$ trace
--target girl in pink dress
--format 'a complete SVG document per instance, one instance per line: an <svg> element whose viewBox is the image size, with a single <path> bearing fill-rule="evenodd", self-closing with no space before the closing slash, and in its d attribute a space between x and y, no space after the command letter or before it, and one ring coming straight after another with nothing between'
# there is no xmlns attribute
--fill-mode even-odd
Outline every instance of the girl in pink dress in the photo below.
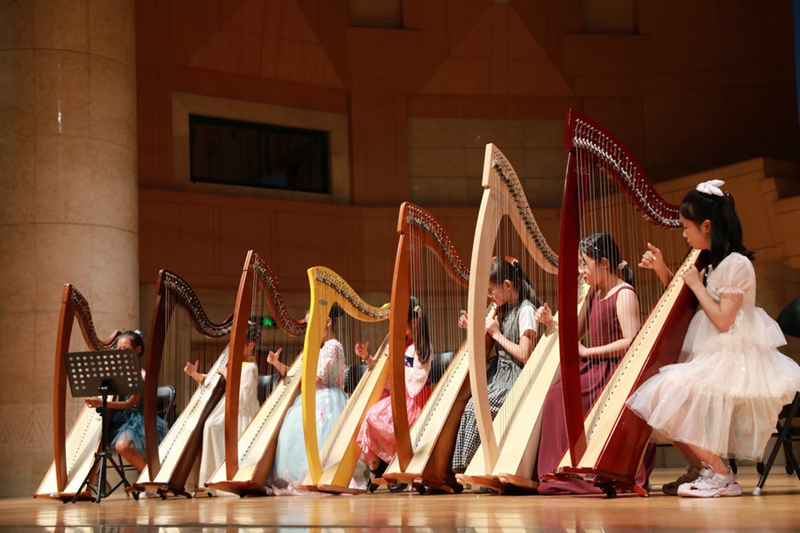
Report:
<svg viewBox="0 0 800 533"><path fill-rule="evenodd" d="M694 265L683 274L684 282L696 296L701 307L690 323L683 346L681 362L664 367L640 387L628 400L627 405L651 426L657 439L670 442L691 462L687 473L663 488L665 493L689 497L739 496L743 491L722 456L760 461L783 405L791 402L800 385L800 367L776 348L787 343L778 325L762 309L755 306L756 284L751 252L742 245L742 230L731 196L720 188L725 182L714 180L700 184L687 194L680 206L680 218L684 228L684 237L692 248L709 251L711 266L699 272ZM651 246L642 259L642 267L654 269L663 281L672 277L657 248Z"/></svg>
<svg viewBox="0 0 800 533"><path fill-rule="evenodd" d="M430 373L432 349L425 315L417 299L412 296L411 298L406 329L405 370L405 395L409 427L415 422L431 393ZM390 396L386 393L383 398L374 404L366 414L356 441L362 451L361 459L372 471L374 478L379 478L397 453ZM358 343L356 347L356 354L367 362L372 367L374 361L367 351L368 343ZM391 492L398 492L406 488L405 484L399 483L390 487ZM372 492L378 487L372 482L369 487Z"/></svg>
<svg viewBox="0 0 800 533"><path fill-rule="evenodd" d="M605 233L595 233L583 239L579 245L579 269L590 287L587 304L583 306L583 312L579 317L579 337L589 331L590 346L579 344L581 396L584 415L600 393L640 328L639 302L633 287L633 272L620 257L619 249L611 236ZM540 478L554 471L567 449L568 443L566 431L562 384L560 379L551 386L546 397L544 408L537 469ZM600 489L589 483L581 480L563 481L548 481L543 479L537 491L541 494L568 494L601 493ZM551 331L556 326L547 303L537 310L536 319Z"/></svg>

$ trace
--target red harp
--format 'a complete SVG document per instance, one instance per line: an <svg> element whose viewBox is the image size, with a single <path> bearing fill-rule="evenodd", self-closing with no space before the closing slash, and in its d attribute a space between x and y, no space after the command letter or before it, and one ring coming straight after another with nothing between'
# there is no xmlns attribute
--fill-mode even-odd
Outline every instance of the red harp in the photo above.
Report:
<svg viewBox="0 0 800 533"><path fill-rule="evenodd" d="M102 419L95 409L86 407L81 400L67 401L67 373L65 355L72 351L91 350L95 351L114 349L120 332L115 330L107 340L98 338L87 299L73 286L67 283L63 290L59 321L55 356L53 422L54 461L33 496L46 498L54 495L63 500L72 499L91 469L95 452L100 444ZM80 340L72 338L73 327L77 323L82 335L83 344L78 348ZM94 499L88 487L78 498ZM75 418L68 435L66 431L68 418Z"/></svg>
<svg viewBox="0 0 800 533"><path fill-rule="evenodd" d="M684 270L699 260L699 253L691 252L680 262L687 250L678 230L669 235L661 230L680 229L677 206L669 203L658 194L636 160L618 140L600 126L571 109L567 118L566 144L568 159L561 225L559 292L560 309L574 308L578 298L575 285L569 282L578 270L580 240L595 232L606 232L615 238L624 257L639 259L648 242L661 243L668 263L679 266L672 281L665 290L650 273L639 272L644 281L636 285L641 310L648 313L641 327L588 413L584 414L581 399L578 350L579 337L577 316L562 314L559 326L562 378L568 445L568 449L555 474L561 478L582 477L614 496L617 489L644 491L636 486L636 474L651 434L650 427L626 407L625 402L634 390L661 367L677 360L685 333L696 306L696 300L680 278ZM650 279L650 288L643 288Z"/></svg>
<svg viewBox="0 0 800 533"><path fill-rule="evenodd" d="M248 251L238 290L230 343L229 368L241 368L244 361L245 345L248 341L248 328L257 327L259 334L255 341L255 356L261 367L261 358L270 350L276 351L280 346L290 363L288 372L277 384L261 406L255 417L239 436L238 419L241 382L241 373L229 372L226 382L225 447L225 459L208 482L209 487L241 495L266 495L265 486L273 463L277 438L285 414L299 392L302 342L306 331L306 322L296 320L290 315L280 291L279 279L270 266L255 251Z"/></svg>
<svg viewBox="0 0 800 533"><path fill-rule="evenodd" d="M232 315L215 324L209 317L192 288L176 274L162 269L157 280L157 296L151 328L147 355L145 389L145 432L148 466L143 470L134 486L138 490L153 489L163 495L167 492L189 496L185 486L201 450L204 422L225 392L224 380L216 371L227 363L229 350L228 341L232 326ZM160 384L170 384L176 388L175 402L178 416L159 445L157 427L157 391ZM199 386L182 371L187 361L198 361L207 378Z"/></svg>
<svg viewBox="0 0 800 533"><path fill-rule="evenodd" d="M446 230L433 215L416 205L407 202L402 204L398 220L399 239L394 271L390 325L390 366L389 375L393 422L398 453L382 477L387 481L413 483L420 488L426 486L451 492L460 488L449 469L460 416L469 397L465 343L465 331L457 327L458 314L466 308L469 271ZM413 424L409 428L405 378L406 329L411 296L417 298L428 327L432 350L429 376L434 389Z"/></svg>

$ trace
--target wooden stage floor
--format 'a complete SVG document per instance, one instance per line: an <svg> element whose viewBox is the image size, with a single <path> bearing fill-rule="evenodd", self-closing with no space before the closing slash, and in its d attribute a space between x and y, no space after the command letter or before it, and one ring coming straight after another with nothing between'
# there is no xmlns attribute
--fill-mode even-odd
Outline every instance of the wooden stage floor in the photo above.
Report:
<svg viewBox="0 0 800 533"><path fill-rule="evenodd" d="M345 496L293 496L257 498L217 497L150 499L133 500L122 493L113 494L99 504L85 502L63 504L59 501L25 498L0 500L0 532L128 532L141 531L165 533L282 531L288 533L307 531L332 532L408 532L424 531L429 533L506 531L510 532L671 531L800 531L800 481L794 476L786 475L781 465L772 471L761 496L750 494L758 480L754 466L742 466L738 478L746 493L739 498L691 499L664 496L658 489L647 498L624 494L612 500L601 496L501 496L469 492L458 495L419 495L415 493L390 494L384 488L371 495ZM681 474L678 469L657 469L651 477L655 488Z"/></svg>

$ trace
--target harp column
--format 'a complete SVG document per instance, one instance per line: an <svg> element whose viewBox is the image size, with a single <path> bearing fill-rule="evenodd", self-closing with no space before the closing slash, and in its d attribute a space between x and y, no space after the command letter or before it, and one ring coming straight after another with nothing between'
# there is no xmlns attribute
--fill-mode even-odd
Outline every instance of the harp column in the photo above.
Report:
<svg viewBox="0 0 800 533"><path fill-rule="evenodd" d="M29 495L52 461L52 415L54 358L60 300L64 283L72 282L89 299L98 332L103 336L115 329L139 327L138 208L136 125L136 77L134 0L37 0L0 3L0 186L0 353L4 354L0 383L0 460L0 498ZM76 410L68 406L68 417Z"/></svg>

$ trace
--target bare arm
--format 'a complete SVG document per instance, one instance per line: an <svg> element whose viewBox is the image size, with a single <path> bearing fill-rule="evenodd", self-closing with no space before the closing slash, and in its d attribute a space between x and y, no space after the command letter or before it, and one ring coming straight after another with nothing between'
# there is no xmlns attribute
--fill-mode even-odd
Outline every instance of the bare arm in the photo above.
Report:
<svg viewBox="0 0 800 533"><path fill-rule="evenodd" d="M288 366L280 361L280 354L283 348L279 348L276 352L270 351L268 352L267 359L268 363L274 366L282 376L285 376L289 368Z"/></svg>
<svg viewBox="0 0 800 533"><path fill-rule="evenodd" d="M193 363L189 362L185 363L184 372L195 380L198 384L202 384L206 377L206 375L198 371L199 360L197 360Z"/></svg>
<svg viewBox="0 0 800 533"><path fill-rule="evenodd" d="M652 269L654 271L664 286L668 285L673 277L673 273L669 269L663 259L662 251L648 242L647 244L648 250L644 252L639 264L639 268Z"/></svg>
<svg viewBox="0 0 800 533"><path fill-rule="evenodd" d="M486 329L488 334L496 342L510 355L516 359L524 363L528 360L535 344L537 333L534 329L527 330L520 336L519 343L515 343L502 334L497 317L486 317Z"/></svg>
<svg viewBox="0 0 800 533"><path fill-rule="evenodd" d="M136 394L129 396L127 400L121 401L114 400L112 401L107 401L107 408L113 410L127 410L133 408L139 401L142 395ZM89 407L95 408L103 406L102 398L98 397L89 397L84 399L84 403Z"/></svg>

